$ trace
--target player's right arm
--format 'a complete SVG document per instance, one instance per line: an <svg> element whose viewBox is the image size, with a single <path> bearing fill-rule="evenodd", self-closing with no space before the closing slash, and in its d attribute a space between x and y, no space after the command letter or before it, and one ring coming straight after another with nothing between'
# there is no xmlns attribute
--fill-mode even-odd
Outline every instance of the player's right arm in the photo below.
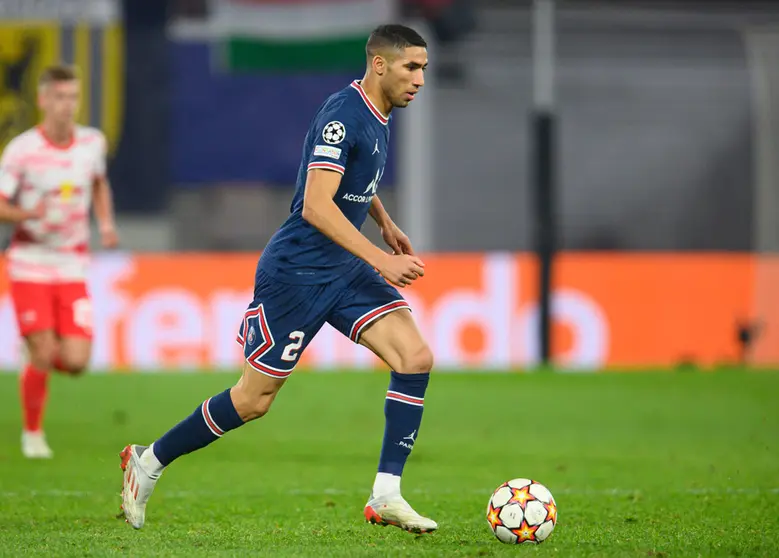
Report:
<svg viewBox="0 0 779 558"><path fill-rule="evenodd" d="M389 282L400 287L408 285L419 276L424 274L422 261L414 255L391 255L386 253L372 243L349 221L336 204L334 198L341 182L341 174L335 171L320 169L312 169L308 171L301 217L333 241L373 267Z"/></svg>
<svg viewBox="0 0 779 558"><path fill-rule="evenodd" d="M11 199L15 196L21 183L23 174L22 159L18 144L12 140L7 146L0 160L0 221L4 222L19 223L31 219L43 218L44 210L43 204L40 204L31 210L27 210L11 203Z"/></svg>

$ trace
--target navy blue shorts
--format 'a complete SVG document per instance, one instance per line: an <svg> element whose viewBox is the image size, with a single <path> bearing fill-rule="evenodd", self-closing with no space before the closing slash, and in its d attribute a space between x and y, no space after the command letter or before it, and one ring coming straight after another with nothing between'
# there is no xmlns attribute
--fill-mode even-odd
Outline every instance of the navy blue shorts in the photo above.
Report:
<svg viewBox="0 0 779 558"><path fill-rule="evenodd" d="M378 318L396 310L409 308L408 304L394 287L389 284L374 270L366 265L357 272L329 283L314 285L293 285L278 282L265 272L258 271L253 300L246 312L240 325L237 341L243 347L245 359L257 371L276 378L286 378L293 370L306 347L326 322L356 343L364 329Z"/></svg>

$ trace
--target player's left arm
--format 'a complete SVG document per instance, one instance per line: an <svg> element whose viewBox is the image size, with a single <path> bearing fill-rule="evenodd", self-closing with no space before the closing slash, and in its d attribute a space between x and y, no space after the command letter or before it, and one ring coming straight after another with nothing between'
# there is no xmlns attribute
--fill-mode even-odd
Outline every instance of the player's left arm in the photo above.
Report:
<svg viewBox="0 0 779 558"><path fill-rule="evenodd" d="M106 176L96 176L93 181L93 208L96 220L97 220L102 244L104 248L114 248L118 246L118 236L115 225L113 205L113 198L109 182Z"/></svg>
<svg viewBox="0 0 779 558"><path fill-rule="evenodd" d="M116 230L114 214L113 197L109 181L107 175L106 160L107 152L105 138L102 138L102 146L98 164L94 174L93 183L93 210L98 223L102 246L105 248L114 248L118 246L118 235Z"/></svg>
<svg viewBox="0 0 779 558"><path fill-rule="evenodd" d="M413 247L408 237L394 222L391 218L377 195L374 195L369 209L369 213L378 226L384 240L396 254L407 254L414 255Z"/></svg>

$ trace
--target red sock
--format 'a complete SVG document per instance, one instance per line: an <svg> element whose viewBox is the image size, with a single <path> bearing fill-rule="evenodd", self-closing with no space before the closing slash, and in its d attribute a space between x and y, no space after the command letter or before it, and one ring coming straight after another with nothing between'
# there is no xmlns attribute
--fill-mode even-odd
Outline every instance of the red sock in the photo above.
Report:
<svg viewBox="0 0 779 558"><path fill-rule="evenodd" d="M43 413L47 397L48 377L48 372L38 370L30 365L27 365L20 377L20 391L23 410L24 426L25 431L32 432L41 431Z"/></svg>

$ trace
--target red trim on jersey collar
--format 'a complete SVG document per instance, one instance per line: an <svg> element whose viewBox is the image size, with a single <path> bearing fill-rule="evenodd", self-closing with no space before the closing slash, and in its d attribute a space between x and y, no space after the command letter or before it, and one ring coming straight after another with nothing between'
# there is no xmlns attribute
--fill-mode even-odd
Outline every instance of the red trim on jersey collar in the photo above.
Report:
<svg viewBox="0 0 779 558"><path fill-rule="evenodd" d="M359 80L354 80L350 85L359 93L366 105L374 115L382 124L387 125L389 120L389 118L382 113L374 104L368 96L361 85Z"/></svg>
<svg viewBox="0 0 779 558"><path fill-rule="evenodd" d="M67 144L58 144L53 141L46 133L42 125L38 125L37 129L42 137L49 147L60 150L68 150L74 145L76 136L75 129L71 129L71 135L70 139Z"/></svg>

